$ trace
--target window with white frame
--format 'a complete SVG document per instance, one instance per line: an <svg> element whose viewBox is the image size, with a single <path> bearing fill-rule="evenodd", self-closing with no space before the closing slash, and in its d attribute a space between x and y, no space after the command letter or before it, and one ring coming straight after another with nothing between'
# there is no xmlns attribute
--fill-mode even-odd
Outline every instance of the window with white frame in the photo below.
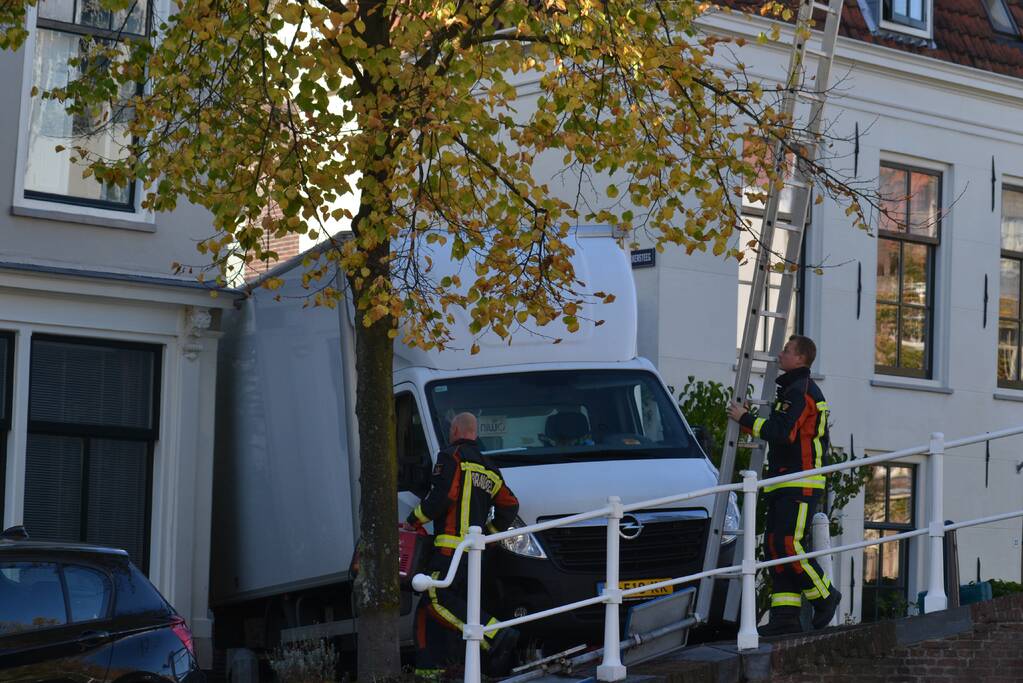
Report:
<svg viewBox="0 0 1023 683"><path fill-rule="evenodd" d="M25 161L24 198L90 206L122 211L135 211L135 189L132 183L120 187L83 176L84 165L76 157L73 146L84 146L97 156L112 159L127 157L130 140L126 126L131 113L130 108L114 102L100 111L74 115L67 113L64 103L42 97L42 93L65 86L88 68L88 62L72 66L71 62L84 56L94 41L109 43L142 38L150 32L151 18L148 0L136 0L125 10L112 11L101 8L99 0L41 0L38 4L31 78L37 93L32 99L28 127L27 157ZM133 94L132 88L121 92L120 102L124 102Z"/></svg>
<svg viewBox="0 0 1023 683"><path fill-rule="evenodd" d="M757 179L756 187L745 188L742 206L742 218L747 230L740 234L741 247L746 253L746 258L739 264L737 314L737 330L736 347L740 348L756 265L757 251L761 246L759 242L765 207L764 202L749 196L763 193L769 181L765 176ZM786 336L802 332L802 291L804 282L805 250L800 254L800 267L786 322ZM764 310L775 311L778 307L778 298L781 287L781 274L772 271L768 273L766 286L760 306ZM754 351L768 351L775 318L761 318ZM775 229L771 261L775 264L783 259L791 232ZM785 187L779 197L778 222L790 221L793 197L791 187ZM749 160L757 147L746 142L743 149L744 156ZM790 170L794 163L794 156L790 154L787 166ZM754 247L745 246L751 241L756 243Z"/></svg>
<svg viewBox="0 0 1023 683"><path fill-rule="evenodd" d="M997 358L997 380L999 386L1019 389L1023 389L1023 380L1021 376L1021 325L1023 318L1021 307L1023 280L1023 189L1003 186L1002 197L1001 247L999 310L999 324Z"/></svg>
<svg viewBox="0 0 1023 683"><path fill-rule="evenodd" d="M894 24L929 33L932 4L931 0L882 0L882 16L884 21Z"/></svg>
<svg viewBox="0 0 1023 683"><path fill-rule="evenodd" d="M884 162L880 170L880 193L882 209L878 232L875 351L875 369L877 373L926 378L932 377L933 340L934 278L936 254L940 241L941 173Z"/></svg>

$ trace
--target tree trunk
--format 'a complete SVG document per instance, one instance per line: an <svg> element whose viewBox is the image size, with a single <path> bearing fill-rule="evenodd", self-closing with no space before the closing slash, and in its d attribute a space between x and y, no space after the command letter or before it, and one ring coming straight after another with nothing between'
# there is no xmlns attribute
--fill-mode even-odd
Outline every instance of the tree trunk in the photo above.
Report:
<svg viewBox="0 0 1023 683"><path fill-rule="evenodd" d="M400 672L399 631L399 605L397 519L397 477L396 444L392 390L393 380L393 341L387 335L392 322L390 317L382 318L369 327L364 326L362 313L356 310L355 323L356 365L356 414L359 426L361 472L360 541L361 561L359 574L354 586L358 618L358 680L362 683L398 678ZM383 254L389 250L385 244Z"/></svg>

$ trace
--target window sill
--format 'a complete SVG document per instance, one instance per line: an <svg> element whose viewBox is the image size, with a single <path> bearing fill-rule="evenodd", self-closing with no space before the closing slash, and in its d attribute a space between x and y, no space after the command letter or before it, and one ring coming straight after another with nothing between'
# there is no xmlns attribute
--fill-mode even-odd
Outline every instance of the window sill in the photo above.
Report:
<svg viewBox="0 0 1023 683"><path fill-rule="evenodd" d="M79 207L72 205L64 205L48 204L45 208L37 206L15 205L11 207L11 215L55 221L121 229L152 233L156 231L155 223L151 216L144 215L137 218L124 218L130 215L138 216L138 214L127 214L123 212L107 211L90 207Z"/></svg>
<svg viewBox="0 0 1023 683"><path fill-rule="evenodd" d="M994 392L993 398L997 400L1013 401L1018 402L1023 402L1023 390L1002 389L1002 390Z"/></svg>
<svg viewBox="0 0 1023 683"><path fill-rule="evenodd" d="M906 24L881 18L878 23L879 27L888 31L904 34L932 41L933 37L930 22L928 22L928 28L924 29L919 28Z"/></svg>
<svg viewBox="0 0 1023 683"><path fill-rule="evenodd" d="M874 387L896 389L912 390L949 395L955 393L951 387L943 386L932 380L924 380L916 381L906 378L899 378L897 379L870 379L870 385Z"/></svg>

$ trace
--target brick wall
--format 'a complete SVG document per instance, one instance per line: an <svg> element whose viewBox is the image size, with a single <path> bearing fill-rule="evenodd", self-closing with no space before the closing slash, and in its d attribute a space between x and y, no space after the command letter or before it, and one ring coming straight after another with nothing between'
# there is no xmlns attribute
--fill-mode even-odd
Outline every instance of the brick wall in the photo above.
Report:
<svg viewBox="0 0 1023 683"><path fill-rule="evenodd" d="M832 634L775 643L772 651L771 680L781 683L910 683L968 681L979 683L1017 683L1023 680L1023 593L968 606L972 627L960 634L906 645L898 645L896 622L885 622L836 631Z"/></svg>
<svg viewBox="0 0 1023 683"><path fill-rule="evenodd" d="M268 261L252 261L245 267L244 280L250 281L277 265L286 261L298 255L300 251L300 236L296 234L290 234L283 237L264 236L264 248L277 253L277 259ZM266 211L276 216L280 217L280 209L274 203Z"/></svg>

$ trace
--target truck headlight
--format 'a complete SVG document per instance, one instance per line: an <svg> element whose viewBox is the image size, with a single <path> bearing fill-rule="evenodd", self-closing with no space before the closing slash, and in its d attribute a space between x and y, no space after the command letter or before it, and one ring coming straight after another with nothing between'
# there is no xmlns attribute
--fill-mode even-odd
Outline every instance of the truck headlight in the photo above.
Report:
<svg viewBox="0 0 1023 683"><path fill-rule="evenodd" d="M540 559L545 559L547 557L534 534L530 533L526 533L520 535L514 536L501 540L499 543L501 547L510 552L522 556ZM509 530L527 526L520 517L516 517L510 526Z"/></svg>
<svg viewBox="0 0 1023 683"><path fill-rule="evenodd" d="M727 504L723 526L723 543L730 543L734 541L741 528L741 515L737 503L737 498L735 492L730 492Z"/></svg>

